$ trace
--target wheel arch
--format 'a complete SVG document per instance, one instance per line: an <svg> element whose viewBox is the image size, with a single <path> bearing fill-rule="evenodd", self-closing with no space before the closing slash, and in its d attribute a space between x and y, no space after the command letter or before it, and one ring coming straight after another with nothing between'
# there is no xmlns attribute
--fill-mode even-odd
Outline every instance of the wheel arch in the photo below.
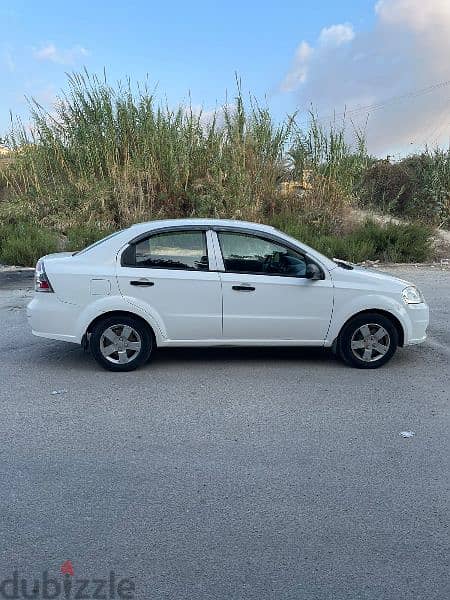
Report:
<svg viewBox="0 0 450 600"><path fill-rule="evenodd" d="M111 310L98 315L89 323L83 336L82 343L84 346L88 345L89 335L92 333L93 329L98 322L106 318L114 316L118 317L123 316L131 317L137 320L143 324L147 329L151 335L155 346L157 345L157 340L154 329L146 319L139 315L134 312L125 310Z"/></svg>
<svg viewBox="0 0 450 600"><path fill-rule="evenodd" d="M398 334L398 345L403 348L404 344L405 338L405 333L404 328L402 324L398 318L391 312L381 309L376 308L372 309L365 309L357 312L352 315L344 322L339 331L333 343L333 347L335 347L343 330L352 319L361 315L368 314L379 314L387 318L392 322L396 329Z"/></svg>

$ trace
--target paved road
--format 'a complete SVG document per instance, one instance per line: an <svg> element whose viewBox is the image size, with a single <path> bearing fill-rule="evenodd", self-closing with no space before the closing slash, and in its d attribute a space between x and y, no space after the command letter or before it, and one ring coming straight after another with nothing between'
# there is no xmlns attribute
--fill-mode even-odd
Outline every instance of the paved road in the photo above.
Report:
<svg viewBox="0 0 450 600"><path fill-rule="evenodd" d="M415 269L394 272L421 285L432 308L430 340L425 345L401 351L386 368L368 373L345 367L326 352L293 350L162 350L148 366L136 373L114 374L99 370L88 354L71 345L32 338L23 314L28 292L19 281L0 279L0 321L1 473L0 578L4 578L15 569L30 580L47 569L57 578L62 561L71 560L77 577L103 578L113 569L117 577L134 577L137 599L178 600L210 599L277 600L443 600L450 597L447 556L448 540L450 297L450 271ZM398 432L413 429L415 437L404 440ZM56 390L68 390L59 396L50 394Z"/></svg>

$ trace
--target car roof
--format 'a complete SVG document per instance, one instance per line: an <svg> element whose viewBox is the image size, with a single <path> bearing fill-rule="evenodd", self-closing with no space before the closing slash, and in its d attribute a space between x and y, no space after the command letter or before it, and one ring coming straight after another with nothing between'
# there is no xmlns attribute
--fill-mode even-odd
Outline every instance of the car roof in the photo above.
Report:
<svg viewBox="0 0 450 600"><path fill-rule="evenodd" d="M156 220L134 224L129 229L138 233L147 231L152 229L169 227L210 226L208 227L219 226L231 226L259 230L264 230L270 232L274 232L275 228L271 226L253 222L229 219L194 218L185 218L181 219L174 219Z"/></svg>

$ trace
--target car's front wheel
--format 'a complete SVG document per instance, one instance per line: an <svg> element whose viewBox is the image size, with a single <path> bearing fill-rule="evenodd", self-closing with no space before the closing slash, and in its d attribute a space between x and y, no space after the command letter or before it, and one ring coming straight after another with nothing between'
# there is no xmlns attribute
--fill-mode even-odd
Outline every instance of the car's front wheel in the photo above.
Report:
<svg viewBox="0 0 450 600"><path fill-rule="evenodd" d="M381 367L391 359L398 347L398 332L392 321L386 316L376 313L363 313L352 318L344 327L338 339L338 350L340 355L346 363L357 368L370 369Z"/></svg>
<svg viewBox="0 0 450 600"><path fill-rule="evenodd" d="M140 366L148 360L154 347L153 337L147 326L140 319L125 315L105 317L95 324L91 332L90 343L91 352L96 360L103 368L113 371L131 371Z"/></svg>

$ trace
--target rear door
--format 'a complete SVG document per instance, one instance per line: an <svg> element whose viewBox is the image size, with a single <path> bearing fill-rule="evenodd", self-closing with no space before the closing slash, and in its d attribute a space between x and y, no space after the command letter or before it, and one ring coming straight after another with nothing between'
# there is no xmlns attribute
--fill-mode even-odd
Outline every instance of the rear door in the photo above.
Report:
<svg viewBox="0 0 450 600"><path fill-rule="evenodd" d="M117 267L118 282L121 293L130 303L137 303L156 318L162 324L162 328L169 340L205 340L222 338L222 304L220 279L218 273L210 270L211 256L207 239L211 234L205 230L190 228L183 229L175 228L171 230L149 232L123 251Z"/></svg>
<svg viewBox="0 0 450 600"><path fill-rule="evenodd" d="M220 274L222 282L223 298L223 337L227 339L250 341L293 341L307 345L319 345L325 340L330 323L333 305L333 288L331 279L327 270L319 265L324 279L314 280L306 278L306 269L308 262L313 262L305 255L270 238L245 232L218 230L217 235L225 271Z"/></svg>

